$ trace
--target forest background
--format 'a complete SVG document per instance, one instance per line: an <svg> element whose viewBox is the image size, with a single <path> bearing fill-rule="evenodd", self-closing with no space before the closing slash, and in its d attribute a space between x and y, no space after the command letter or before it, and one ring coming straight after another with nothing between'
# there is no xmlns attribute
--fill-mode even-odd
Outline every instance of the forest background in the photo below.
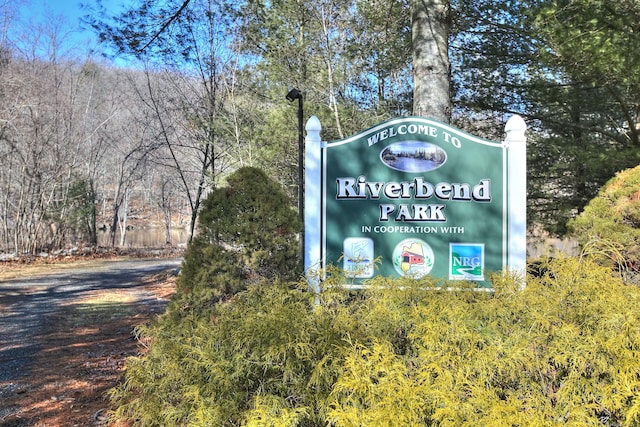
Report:
<svg viewBox="0 0 640 427"><path fill-rule="evenodd" d="M325 140L340 139L387 118L412 114L414 92L410 0L233 1L195 0L184 2L143 2L113 17L99 1L83 4L83 24L109 45L75 48L69 43L67 25L74 25L57 16L39 26L22 25L16 17L17 3L5 1L0 7L3 24L0 42L0 253L34 253L96 243L99 229L109 230L112 246L125 243L127 228L154 224L163 228L170 243L172 227L184 227L192 235L202 200L238 167L253 166L264 170L288 193L292 206L297 206L297 107L284 99L290 88L297 88L304 95L304 116L319 116ZM505 121L513 114L521 114L528 123L528 211L530 232L566 233L567 220L577 215L603 184L618 171L638 164L640 153L640 6L639 0L600 1L454 0L449 2L430 0L439 21L446 25L450 70L451 124L488 139L501 140Z"/></svg>

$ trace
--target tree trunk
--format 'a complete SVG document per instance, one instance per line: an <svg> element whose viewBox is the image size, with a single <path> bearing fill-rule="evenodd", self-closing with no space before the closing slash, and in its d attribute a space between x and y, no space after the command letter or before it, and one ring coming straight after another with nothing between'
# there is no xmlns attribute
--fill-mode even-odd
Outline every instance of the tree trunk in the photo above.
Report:
<svg viewBox="0 0 640 427"><path fill-rule="evenodd" d="M160 197L160 201L159 206L163 215L165 234L165 244L171 245L172 243L171 232L172 218L171 212L170 191L168 190L169 182L166 177L161 177Z"/></svg>
<svg viewBox="0 0 640 427"><path fill-rule="evenodd" d="M450 78L450 64L448 54L448 38L450 23L450 0L412 0L412 31L413 53L413 71L414 85L413 114L417 116L425 116L449 123L451 118L451 109L449 84Z"/></svg>
<svg viewBox="0 0 640 427"><path fill-rule="evenodd" d="M113 213L112 222L110 228L110 237L111 247L113 248L115 247L116 233L117 228L119 221L118 214L120 207L120 206L116 201L113 208Z"/></svg>
<svg viewBox="0 0 640 427"><path fill-rule="evenodd" d="M89 192L87 200L87 203L91 203L90 204L88 215L86 219L87 223L86 224L88 236L89 243L93 246L97 246L98 239L97 234L97 218L96 195L95 184L93 178L91 178L88 183L89 187Z"/></svg>
<svg viewBox="0 0 640 427"><path fill-rule="evenodd" d="M130 190L126 190L124 196L123 203L121 206L122 212L119 216L119 222L118 224L120 232L120 246L125 246L127 230L128 213L129 191Z"/></svg>

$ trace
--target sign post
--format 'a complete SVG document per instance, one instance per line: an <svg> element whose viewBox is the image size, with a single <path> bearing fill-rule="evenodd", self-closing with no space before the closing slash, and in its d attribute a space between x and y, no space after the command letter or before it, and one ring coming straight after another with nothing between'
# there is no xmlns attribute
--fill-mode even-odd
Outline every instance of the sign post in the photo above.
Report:
<svg viewBox="0 0 640 427"><path fill-rule="evenodd" d="M523 136L527 125L516 115L507 125L507 139L503 142L487 141L435 120L418 117L391 119L343 140L325 143L320 140L320 122L313 116L307 123L305 187L305 269L322 271L329 264L337 265L359 287L375 275L420 278L428 275L439 279L471 281L477 289L490 289L489 272L501 272L506 268L524 272L526 256L526 141Z"/></svg>

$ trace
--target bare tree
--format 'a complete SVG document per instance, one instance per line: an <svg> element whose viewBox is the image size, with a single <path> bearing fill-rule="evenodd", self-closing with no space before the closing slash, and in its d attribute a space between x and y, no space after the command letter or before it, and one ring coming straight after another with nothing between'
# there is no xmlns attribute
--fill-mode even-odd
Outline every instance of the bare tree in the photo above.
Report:
<svg viewBox="0 0 640 427"><path fill-rule="evenodd" d="M63 18L53 17L48 21L31 26L21 26L19 31L12 31L8 39L7 58L0 73L1 85L10 96L0 97L0 187L3 191L0 197L0 216L3 248L19 252L58 248L78 239L95 243L95 189L99 160L106 150L95 143L96 131L107 122L112 111L104 108L104 102L99 98L108 93L106 89L100 94L97 67L72 55L73 50L60 49L63 45L70 49L71 45L66 40L69 31Z"/></svg>
<svg viewBox="0 0 640 427"><path fill-rule="evenodd" d="M68 96L70 65L63 66L37 61L22 61L14 60L3 75L7 77L12 96L4 99L4 119L7 124L4 140L6 146L3 167L11 174L4 179L5 188L4 214L7 234L12 234L12 246L18 251L34 252L41 247L49 247L56 244L56 237L61 229L55 219L64 209L70 175L77 159L77 145L73 143L72 127L68 120L71 114L70 100Z"/></svg>
<svg viewBox="0 0 640 427"><path fill-rule="evenodd" d="M199 208L202 200L210 189L215 187L217 178L228 166L230 158L225 148L238 140L221 134L220 129L228 125L225 115L226 88L228 80L227 70L232 67L234 56L228 45L230 39L227 32L230 26L227 2L211 0L186 0L178 3L168 4L153 4L154 13L139 14L131 10L118 16L89 22L118 53L134 56L155 67L149 66L146 87L137 83L136 91L152 114L158 143L157 161L166 166L172 167L184 191L191 211L190 236L194 234ZM135 27L140 31L129 31Z"/></svg>

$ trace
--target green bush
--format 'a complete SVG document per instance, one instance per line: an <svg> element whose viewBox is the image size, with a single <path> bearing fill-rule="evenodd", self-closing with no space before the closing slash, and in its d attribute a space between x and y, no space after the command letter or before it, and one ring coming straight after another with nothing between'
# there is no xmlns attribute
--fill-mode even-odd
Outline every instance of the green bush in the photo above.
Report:
<svg viewBox="0 0 640 427"><path fill-rule="evenodd" d="M178 293L174 305L179 304L184 308L199 309L245 289L248 283L260 281L265 278L271 280L278 278L283 280L298 279L300 260L298 235L300 224L298 215L290 206L287 198L275 182L258 169L246 167L238 170L228 177L228 186L214 190L204 201L199 218L198 236L188 245L178 282Z"/></svg>
<svg viewBox="0 0 640 427"><path fill-rule="evenodd" d="M237 253L229 251L218 245L206 243L199 239L195 239L188 246L177 282L178 291L171 300L170 308L178 305L179 309L170 309L169 311L179 316L183 316L186 311L192 311L198 315L206 315L211 308L217 301L231 296L247 288L246 268L239 262Z"/></svg>
<svg viewBox="0 0 640 427"><path fill-rule="evenodd" d="M112 391L116 418L129 420L138 426L412 426L514 426L640 426L640 288L626 285L607 268L586 259L567 258L551 260L540 277L529 277L526 288L507 277L494 277L495 292L435 290L427 278L419 281L376 278L365 291L353 293L339 288L340 277L329 279L318 296L307 290L305 282L296 287L278 281L253 283L230 299L211 304L206 316L188 311L176 316L179 307L174 305L153 326L143 331L151 341L149 354L128 361L125 381Z"/></svg>
<svg viewBox="0 0 640 427"><path fill-rule="evenodd" d="M578 238L584 254L594 258L600 262L614 267L625 276L626 280L637 282L640 272L640 166L620 172L605 185L579 216L568 224L571 231Z"/></svg>
<svg viewBox="0 0 640 427"><path fill-rule="evenodd" d="M277 183L269 178L262 170L250 167L242 167L227 178L228 186L213 191L204 201L199 217L199 237L201 241L224 246L236 252L241 263L249 269L251 274L270 279L279 278L286 280L298 278L301 272L301 259L298 234L301 230L301 224L297 212L291 208L290 202Z"/></svg>

